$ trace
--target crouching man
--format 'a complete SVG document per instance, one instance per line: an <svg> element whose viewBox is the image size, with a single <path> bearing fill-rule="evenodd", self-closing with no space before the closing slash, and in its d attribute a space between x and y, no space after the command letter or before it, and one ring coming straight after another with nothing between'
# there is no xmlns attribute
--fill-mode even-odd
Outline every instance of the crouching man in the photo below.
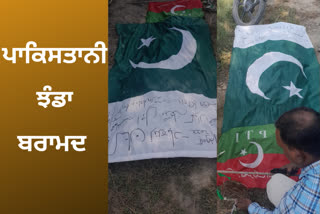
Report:
<svg viewBox="0 0 320 214"><path fill-rule="evenodd" d="M290 171L292 168L296 167L301 168L301 172L298 183L281 174L273 175L267 185L267 193L270 200L276 207L273 211L268 210L262 207L258 204L248 199L238 199L236 206L241 210L246 210L251 214L281 214L320 214L320 114L312 109L301 107L284 113L275 123L276 129L276 140L278 145L283 149L284 153L291 163L285 167Z"/></svg>

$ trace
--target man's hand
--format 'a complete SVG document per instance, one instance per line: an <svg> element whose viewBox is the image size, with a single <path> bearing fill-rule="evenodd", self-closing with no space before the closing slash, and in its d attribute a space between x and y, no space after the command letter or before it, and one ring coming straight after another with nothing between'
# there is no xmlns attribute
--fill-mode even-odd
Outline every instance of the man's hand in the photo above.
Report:
<svg viewBox="0 0 320 214"><path fill-rule="evenodd" d="M282 169L287 169L287 176L292 175L290 174L295 174L298 170L299 169L295 164L291 163L290 163L286 165L285 164L282 168L281 166Z"/></svg>
<svg viewBox="0 0 320 214"><path fill-rule="evenodd" d="M240 198L238 199L237 200L236 205L237 209L242 210L246 210L247 212L249 205L253 202L249 199L245 198Z"/></svg>

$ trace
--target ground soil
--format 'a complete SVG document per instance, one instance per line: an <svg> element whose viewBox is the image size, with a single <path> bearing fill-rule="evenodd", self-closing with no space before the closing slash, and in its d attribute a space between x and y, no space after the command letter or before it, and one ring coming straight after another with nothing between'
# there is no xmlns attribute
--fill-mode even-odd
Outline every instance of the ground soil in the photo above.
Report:
<svg viewBox="0 0 320 214"><path fill-rule="evenodd" d="M270 6L275 7L282 5L283 5L290 8L295 9L296 13L295 15L297 20L299 24L305 26L308 34L315 49L319 63L320 61L320 1L318 0L269 0L268 3Z"/></svg>

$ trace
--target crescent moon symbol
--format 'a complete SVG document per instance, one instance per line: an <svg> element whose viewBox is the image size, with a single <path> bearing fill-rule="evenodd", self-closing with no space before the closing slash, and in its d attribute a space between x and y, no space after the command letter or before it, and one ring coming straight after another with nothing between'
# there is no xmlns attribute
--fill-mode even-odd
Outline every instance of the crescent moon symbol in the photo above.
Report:
<svg viewBox="0 0 320 214"><path fill-rule="evenodd" d="M182 5L177 5L173 7L172 7L170 11L172 14L176 15L175 10L177 8L182 7L186 7Z"/></svg>
<svg viewBox="0 0 320 214"><path fill-rule="evenodd" d="M251 163L244 163L239 160L240 164L245 167L250 168L255 168L260 165L260 164L262 161L264 157L263 149L262 149L261 145L257 144L259 143L254 142L250 142L250 143L255 145L257 147L258 151L258 155L255 161Z"/></svg>
<svg viewBox="0 0 320 214"><path fill-rule="evenodd" d="M291 62L299 66L303 75L307 80L307 78L303 70L303 67L301 63L295 58L289 55L281 53L282 52L270 52L263 55L263 56L259 58L250 65L247 72L246 79L246 83L248 87L251 92L260 96L267 100L271 99L264 94L259 87L259 81L261 76L265 70L266 70L272 65L277 62L284 61Z"/></svg>
<svg viewBox="0 0 320 214"><path fill-rule="evenodd" d="M164 60L154 63L150 63L140 62L137 64L133 63L130 59L129 61L132 67L135 68L139 67L140 68L153 68L164 69L177 70L182 68L188 64L192 61L196 53L197 48L197 44L195 39L189 31L184 30L173 27L174 28L169 28L178 31L182 34L182 43L180 51L175 55L170 56L168 59Z"/></svg>

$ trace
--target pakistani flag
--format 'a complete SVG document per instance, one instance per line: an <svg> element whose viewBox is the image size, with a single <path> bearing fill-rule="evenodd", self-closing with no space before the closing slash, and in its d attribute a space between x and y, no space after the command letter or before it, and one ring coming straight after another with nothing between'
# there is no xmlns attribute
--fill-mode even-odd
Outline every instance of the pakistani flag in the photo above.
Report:
<svg viewBox="0 0 320 214"><path fill-rule="evenodd" d="M276 24L252 26L236 26L235 37L230 68L230 74L224 109L224 115L222 133L218 146L218 155L217 164L218 176L217 181L220 186L226 179L225 175L236 181L240 182L251 188L264 188L270 177L267 173L274 168L281 167L289 162L283 153L282 149L277 146L275 138L275 130L274 123L281 114L296 107L304 106L319 110L319 65L312 45L305 31L305 27L287 23L276 23Z"/></svg>
<svg viewBox="0 0 320 214"><path fill-rule="evenodd" d="M108 139L109 162L127 161L152 158L175 157L216 157L216 64L213 54L208 26L202 19L181 17L172 17L164 22L149 24L133 24L117 25L119 40L118 48L115 57L115 64L109 72Z"/></svg>
<svg viewBox="0 0 320 214"><path fill-rule="evenodd" d="M204 14L202 10L202 5L201 0L174 0L176 1L160 2L150 2L149 5L147 14L146 21L150 23L162 21L171 16L181 16L192 17L196 17L200 18L204 16Z"/></svg>

